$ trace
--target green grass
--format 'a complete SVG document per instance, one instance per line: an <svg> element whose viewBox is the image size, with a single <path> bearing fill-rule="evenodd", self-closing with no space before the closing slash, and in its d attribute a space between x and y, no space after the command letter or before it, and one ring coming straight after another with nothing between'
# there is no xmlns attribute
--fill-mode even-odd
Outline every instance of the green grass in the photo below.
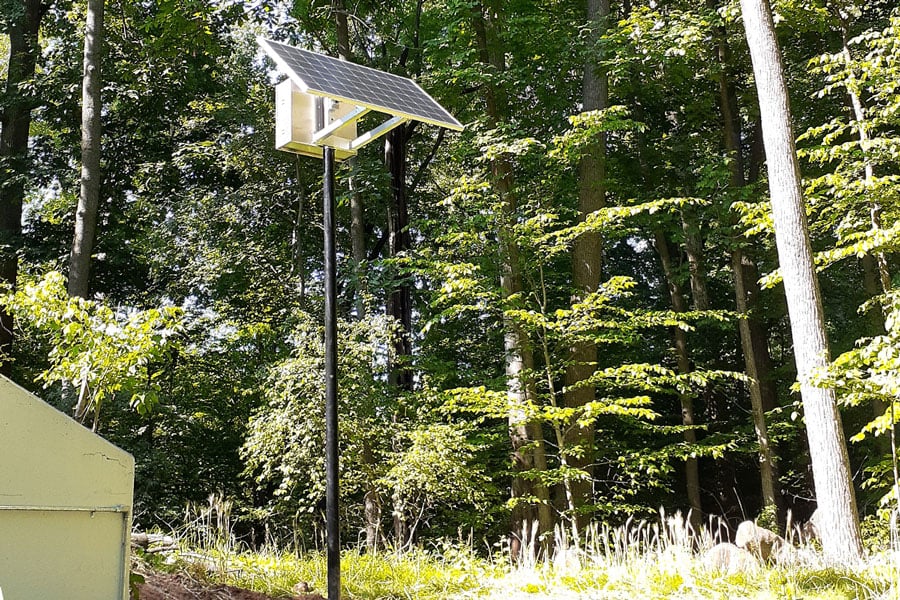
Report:
<svg viewBox="0 0 900 600"><path fill-rule="evenodd" d="M502 551L489 558L479 557L470 548L447 544L439 548L402 553L386 552L375 554L347 551L342 556L342 597L351 600L496 600L597 600L688 599L692 598L774 600L808 599L813 600L851 599L900 600L900 552L893 549L874 554L853 568L834 568L823 564L821 557L810 551L794 564L761 567L749 572L726 573L709 569L693 547L708 548L718 541L709 537L696 539L684 533L684 520L663 515L658 523L631 523L619 528L598 528L576 547L558 533L558 550L546 561L524 561L514 566ZM236 551L227 543L201 552L216 567L209 571L188 560L192 555L185 550L175 567L188 568L212 582L225 583L287 598L293 585L302 580L321 593L326 587L325 557L320 553L259 552Z"/></svg>
<svg viewBox="0 0 900 600"><path fill-rule="evenodd" d="M373 555L350 551L342 556L342 597L352 600L417 600L484 599L536 600L675 599L702 598L729 600L735 598L766 600L900 599L900 578L896 556L877 557L853 569L842 569L802 566L761 568L754 572L728 574L709 570L696 555L686 548L668 548L662 552L651 552L621 560L602 555L581 554L577 557L515 567L500 557L490 560L476 557L469 551L452 550L444 553L417 551L401 554L389 552ZM278 596L290 596L291 587L299 581L309 582L317 592L326 589L325 557L317 552L299 557L292 553L211 552L205 554L213 559L216 569L202 576L211 582L225 583ZM188 562L180 561L181 568L189 568L195 576L200 575L197 565L187 567Z"/></svg>
<svg viewBox="0 0 900 600"><path fill-rule="evenodd" d="M420 551L397 553L364 554L354 551L343 553L341 567L342 597L352 600L433 600L469 597L480 597L486 582L494 581L503 575L503 570L490 562L474 557L470 552L448 552L446 556ZM314 591L323 592L326 588L326 564L324 554L316 552L301 556L288 552L235 552L219 550L207 550L202 554L213 569L195 563L198 553L185 551L176 555L175 564L168 568L189 570L194 577L205 579L211 583L224 583L277 596L290 596L292 587L299 582L309 583Z"/></svg>

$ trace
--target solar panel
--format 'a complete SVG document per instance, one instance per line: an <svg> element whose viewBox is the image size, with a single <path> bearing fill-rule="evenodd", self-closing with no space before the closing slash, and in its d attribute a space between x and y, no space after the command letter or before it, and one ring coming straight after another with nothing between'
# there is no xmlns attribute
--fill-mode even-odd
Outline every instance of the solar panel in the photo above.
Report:
<svg viewBox="0 0 900 600"><path fill-rule="evenodd" d="M410 79L261 38L257 41L299 88L306 93L348 102L374 110L455 130L462 130L463 126L420 87Z"/></svg>

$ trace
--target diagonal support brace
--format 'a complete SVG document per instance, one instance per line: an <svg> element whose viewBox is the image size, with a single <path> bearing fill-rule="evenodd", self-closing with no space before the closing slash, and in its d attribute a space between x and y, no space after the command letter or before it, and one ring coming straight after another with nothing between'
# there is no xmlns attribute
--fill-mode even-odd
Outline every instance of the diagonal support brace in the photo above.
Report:
<svg viewBox="0 0 900 600"><path fill-rule="evenodd" d="M358 137L350 142L349 149L355 151L361 147L373 141L379 137L387 133L393 129L411 120L406 117L396 116L389 119L379 126L372 130Z"/></svg>
<svg viewBox="0 0 900 600"><path fill-rule="evenodd" d="M353 110L342 118L334 121L325 127L315 132L312 136L312 141L315 143L322 141L332 135L343 127L361 118L371 110L362 106L358 106Z"/></svg>

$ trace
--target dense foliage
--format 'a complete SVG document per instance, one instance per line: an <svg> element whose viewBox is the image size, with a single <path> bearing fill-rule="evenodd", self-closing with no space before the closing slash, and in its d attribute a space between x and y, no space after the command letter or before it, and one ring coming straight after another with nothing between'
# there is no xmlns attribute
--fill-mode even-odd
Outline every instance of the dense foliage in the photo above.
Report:
<svg viewBox="0 0 900 600"><path fill-rule="evenodd" d="M235 532L249 543L280 540L314 548L321 538L323 511L321 162L274 150L273 68L254 41L263 35L414 78L467 126L458 135L420 124L364 149L338 172L342 520L346 541L401 545L438 537L499 538L531 518L550 520L524 536L551 535L554 522L577 532L587 519L612 522L693 506L735 522L756 515L767 503L760 482L761 440L750 395L754 376L760 385L781 510L803 520L815 506L789 327L772 232L755 89L737 2L613 2L609 17L589 18L583 1L151 0L107 5L103 85L100 210L88 300L66 297L64 283L78 197L83 0L43 2L35 73L18 82L23 56L12 51L30 2L0 2L0 104L4 137L12 131L15 107L28 106L31 119L26 147L0 143L0 203L4 220L22 185L21 232L0 223L4 256L17 256L18 272L0 269L9 289L1 305L15 317L15 337L4 364L11 377L135 454L138 525L170 525L188 503L203 503L212 493L232 503ZM900 309L897 255L900 238L900 15L890 2L845 3L781 1L774 6L791 94L811 232L834 362L815 381L838 390L861 513L872 514L898 501L893 431L900 414ZM601 157L602 206L585 213L580 202L589 157ZM592 258L599 284L586 288L578 278L580 242L594 235L601 249ZM605 106L587 107L583 87L584 70L600 73L609 86ZM735 304L736 266L751 274L748 309ZM754 345L742 344L741 319L752 323ZM756 376L748 373L747 349L758 354Z"/></svg>

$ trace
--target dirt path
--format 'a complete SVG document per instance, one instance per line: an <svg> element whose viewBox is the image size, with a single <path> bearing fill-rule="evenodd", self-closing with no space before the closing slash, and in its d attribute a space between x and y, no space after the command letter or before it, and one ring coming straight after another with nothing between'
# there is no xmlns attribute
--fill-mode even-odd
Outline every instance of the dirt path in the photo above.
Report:
<svg viewBox="0 0 900 600"><path fill-rule="evenodd" d="M139 594L139 600L283 600L284 597L278 598L259 593L225 585L206 586L185 574L171 574L149 573L144 575L146 582L138 586ZM296 600L326 600L319 594L306 594L298 596L287 597Z"/></svg>

